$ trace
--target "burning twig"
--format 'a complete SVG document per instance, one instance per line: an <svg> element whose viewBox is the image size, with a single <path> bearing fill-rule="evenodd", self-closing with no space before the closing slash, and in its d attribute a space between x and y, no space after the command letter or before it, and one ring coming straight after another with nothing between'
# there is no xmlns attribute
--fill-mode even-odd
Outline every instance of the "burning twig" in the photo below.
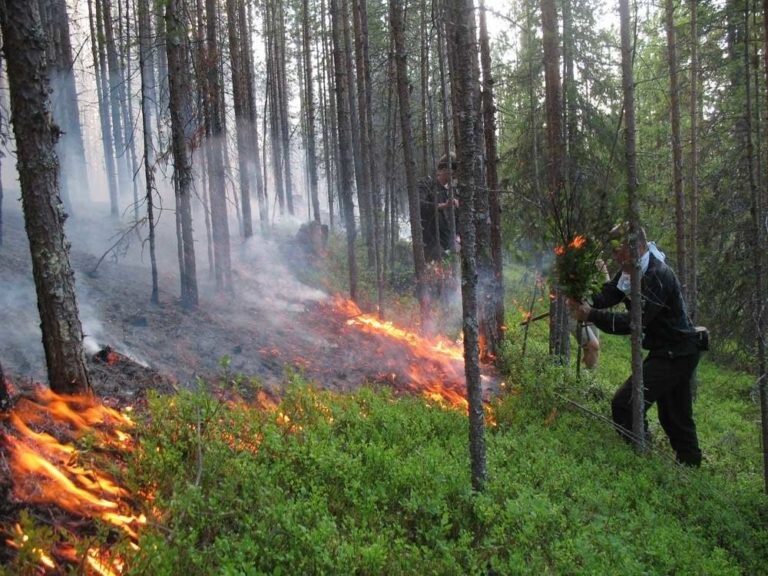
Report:
<svg viewBox="0 0 768 576"><path fill-rule="evenodd" d="M526 326L533 322L547 318L550 314L550 312L545 312L534 317L530 317L520 323L520 326Z"/></svg>

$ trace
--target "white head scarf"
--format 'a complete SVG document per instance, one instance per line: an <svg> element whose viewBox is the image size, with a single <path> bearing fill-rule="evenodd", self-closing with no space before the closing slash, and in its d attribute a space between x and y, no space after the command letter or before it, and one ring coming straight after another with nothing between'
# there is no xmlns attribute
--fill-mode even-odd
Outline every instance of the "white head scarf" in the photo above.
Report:
<svg viewBox="0 0 768 576"><path fill-rule="evenodd" d="M640 258L641 277L646 272L649 264L650 254L653 254L656 259L664 262L666 257L664 253L656 246L655 242L649 242L646 251ZM630 273L623 272L617 283L617 288L629 296L631 287Z"/></svg>

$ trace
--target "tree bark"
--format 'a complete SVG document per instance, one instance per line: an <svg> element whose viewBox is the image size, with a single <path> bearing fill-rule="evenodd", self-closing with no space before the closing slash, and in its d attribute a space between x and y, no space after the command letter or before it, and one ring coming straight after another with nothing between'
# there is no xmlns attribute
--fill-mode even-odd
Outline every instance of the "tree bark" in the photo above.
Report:
<svg viewBox="0 0 768 576"><path fill-rule="evenodd" d="M179 258L182 305L186 308L195 308L198 304L198 295L195 252L192 224L191 197L193 180L191 161L189 152L190 140L185 130L191 123L192 113L190 67L188 60L189 47L187 19L185 15L188 7L187 0L169 0L166 6L165 22L167 63L169 70L169 100L176 206L180 222L180 235L177 239L181 247Z"/></svg>
<svg viewBox="0 0 768 576"><path fill-rule="evenodd" d="M62 197L68 210L72 211L71 198L76 193L84 199L89 199L89 186L82 130L79 113L77 88L75 82L69 22L65 0L39 0L40 11L49 41L47 46L48 72L52 87L53 117L62 130L62 135L57 145L57 154L60 160Z"/></svg>
<svg viewBox="0 0 768 576"><path fill-rule="evenodd" d="M547 157L548 195L557 236L560 242L564 243L569 240L569 224L567 220L563 167L563 148L561 86L560 82L558 24L555 0L541 0L545 77L545 92L548 153ZM570 348L570 339L567 314L564 297L556 286L550 302L550 335L549 340L550 354L564 364L568 363Z"/></svg>
<svg viewBox="0 0 768 576"><path fill-rule="evenodd" d="M359 154L361 161L362 181L358 182L358 194L360 205L360 220L365 220L365 224L361 226L361 231L364 236L368 254L368 268L376 271L378 257L376 243L374 237L373 179L372 168L373 151L369 134L369 104L368 99L370 92L366 83L366 70L364 40L360 0L353 0L353 21L355 53L355 63L357 79L357 109L359 117Z"/></svg>
<svg viewBox="0 0 768 576"><path fill-rule="evenodd" d="M97 0L97 26L101 14L101 31L106 49L110 107L112 135L115 148L117 173L121 191L131 185L132 179L128 168L127 159L128 148L123 129L124 122L121 117L121 106L125 99L124 78L118 62L112 15L111 0Z"/></svg>
<svg viewBox="0 0 768 576"><path fill-rule="evenodd" d="M59 168L55 147L59 131L50 117L49 84L46 74L45 40L36 3L25 0L0 0L0 24L4 41L3 48L7 63L12 116L26 228L30 246L42 335L50 385L56 393L90 393L90 380L85 361L82 330L75 293L74 276L69 260L69 246L64 233L65 216L59 195Z"/></svg>
<svg viewBox="0 0 768 576"><path fill-rule="evenodd" d="M276 10L273 32L274 32L276 73L275 84L281 142L285 189L285 198L289 214L293 215L295 211L293 203L293 184L289 118L288 113L287 77L286 66L286 50L285 15L282 1L278 0Z"/></svg>
<svg viewBox="0 0 768 576"><path fill-rule="evenodd" d="M394 57L400 116L404 165L408 195L410 223L416 280L417 297L420 308L422 329L427 329L429 325L430 313L427 299L426 266L420 216L420 205L417 188L416 169L410 98L410 87L408 79L407 56L405 51L404 28L401 0L389 0L389 14L395 51Z"/></svg>
<svg viewBox="0 0 768 576"><path fill-rule="evenodd" d="M642 334L641 274L638 253L638 242L640 225L638 196L639 188L636 154L635 114L633 60L634 47L631 42L629 0L620 0L619 5L622 61L622 83L624 98L625 143L627 172L628 208L628 218L630 225L630 255L634 264L631 276L631 305L630 309L632 358L632 390L633 444L638 452L645 451L645 409L641 342Z"/></svg>
<svg viewBox="0 0 768 576"><path fill-rule="evenodd" d="M244 76L244 63L242 59L241 42L238 25L239 15L237 8L237 0L227 0L229 49L233 92L233 102L235 114L235 126L237 143L239 178L242 212L243 235L246 239L252 236L253 230L250 199L249 166L248 160L252 155L248 133L253 128L249 125L247 93Z"/></svg>
<svg viewBox="0 0 768 576"><path fill-rule="evenodd" d="M89 25L95 77L97 88L102 145L110 199L111 216L116 219L119 214L119 186L117 180L110 116L109 89L106 79L106 58L100 33L100 10L98 6L93 4L99 0L88 0Z"/></svg>
<svg viewBox="0 0 768 576"><path fill-rule="evenodd" d="M217 4L216 0L206 0L206 36L207 58L208 115L210 123L210 135L207 146L209 157L208 169L214 258L214 269L217 291L228 292L232 290L232 283L230 249L230 237L225 182L224 155L223 151L225 136L222 117L223 103L219 72L221 61L219 54Z"/></svg>
<svg viewBox="0 0 768 576"><path fill-rule="evenodd" d="M332 23L333 56L336 80L335 84L340 167L339 182L345 222L350 286L350 299L357 302L358 294L358 277L355 248L356 234L352 188L353 184L354 171L351 145L350 111L347 79L348 75L347 63L344 55L345 45L343 35L343 22L344 14L339 7L338 0L330 0L330 11Z"/></svg>
<svg viewBox="0 0 768 576"><path fill-rule="evenodd" d="M471 480L474 491L483 491L486 480L486 454L484 434L484 417L479 362L479 332L477 318L477 271L475 239L474 195L477 187L474 166L477 161L478 151L475 128L476 78L473 60L475 56L473 26L467 23L474 18L474 8L472 0L452 0L449 5L450 44L455 51L456 74L454 81L456 96L458 180L459 212L459 231L461 238L461 260L462 310L465 371L469 409L469 447L471 466Z"/></svg>
<svg viewBox="0 0 768 576"><path fill-rule="evenodd" d="M667 41L667 54L670 84L670 111L672 146L673 174L673 187L675 202L676 232L677 271L681 281L681 287L684 298L688 301L689 280L687 262L688 261L686 235L685 200L683 185L683 177L680 108L675 19L674 15L675 9L674 0L665 0L665 17Z"/></svg>
<svg viewBox="0 0 768 576"><path fill-rule="evenodd" d="M485 0L480 0L480 47L483 78L482 89L482 100L484 123L486 166L486 183L488 191L488 198L490 221L490 253L492 264L492 272L487 279L488 285L485 291L485 299L483 304L485 311L482 315L485 321L484 334L487 354L495 358L498 353L500 344L504 334L505 317L504 304L503 261L501 235L501 208L497 170L496 111L493 92L494 80L492 73L490 49L486 19Z"/></svg>
<svg viewBox="0 0 768 576"><path fill-rule="evenodd" d="M139 50L141 85L141 101L143 128L144 158L144 164L146 183L146 199L152 282L151 303L159 304L159 296L154 209L154 194L156 190L154 172L155 157L152 139L152 105L149 99L149 86L153 81L153 72L149 67L149 54L151 50L151 27L148 0L138 0Z"/></svg>
<svg viewBox="0 0 768 576"><path fill-rule="evenodd" d="M697 0L689 0L691 49L690 78L690 159L689 212L689 264L688 268L689 286L687 303L692 321L696 324L698 315L698 251L699 193L698 170L699 155L698 147L699 103L699 62L698 53Z"/></svg>
<svg viewBox="0 0 768 576"><path fill-rule="evenodd" d="M249 8L246 12L246 0L238 0L238 20L240 37L242 41L241 46L245 88L247 94L249 149L252 154L252 161L248 163L251 171L251 177L255 182L259 211L260 224L262 233L266 233L268 229L268 208L266 202L264 184L262 177L261 151L259 144L258 119L254 80L254 66L252 58L251 29L252 12Z"/></svg>
<svg viewBox="0 0 768 576"><path fill-rule="evenodd" d="M317 223L321 223L318 189L318 178L315 139L315 118L314 85L312 59L310 21L309 0L302 0L302 33L305 86L306 133L309 191L312 210L312 218Z"/></svg>

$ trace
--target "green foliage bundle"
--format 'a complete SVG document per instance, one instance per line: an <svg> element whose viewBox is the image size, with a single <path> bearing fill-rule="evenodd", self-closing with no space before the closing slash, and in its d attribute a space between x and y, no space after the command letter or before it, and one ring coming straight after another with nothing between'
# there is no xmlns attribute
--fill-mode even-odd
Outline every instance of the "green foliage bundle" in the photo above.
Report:
<svg viewBox="0 0 768 576"><path fill-rule="evenodd" d="M555 248L555 268L557 284L567 297L577 301L581 301L594 292L602 285L603 273L598 264L601 252L599 245L590 238L583 235L576 235L567 243Z"/></svg>

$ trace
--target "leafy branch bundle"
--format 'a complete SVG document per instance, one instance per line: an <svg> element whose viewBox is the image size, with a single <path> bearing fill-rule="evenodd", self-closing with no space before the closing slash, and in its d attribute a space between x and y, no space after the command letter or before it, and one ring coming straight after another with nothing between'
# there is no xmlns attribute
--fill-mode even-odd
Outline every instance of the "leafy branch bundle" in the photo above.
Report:
<svg viewBox="0 0 768 576"><path fill-rule="evenodd" d="M598 264L601 252L599 245L587 236L581 235L575 235L569 243L555 247L555 272L557 284L567 297L577 301L581 301L601 287L604 277L601 268Z"/></svg>

